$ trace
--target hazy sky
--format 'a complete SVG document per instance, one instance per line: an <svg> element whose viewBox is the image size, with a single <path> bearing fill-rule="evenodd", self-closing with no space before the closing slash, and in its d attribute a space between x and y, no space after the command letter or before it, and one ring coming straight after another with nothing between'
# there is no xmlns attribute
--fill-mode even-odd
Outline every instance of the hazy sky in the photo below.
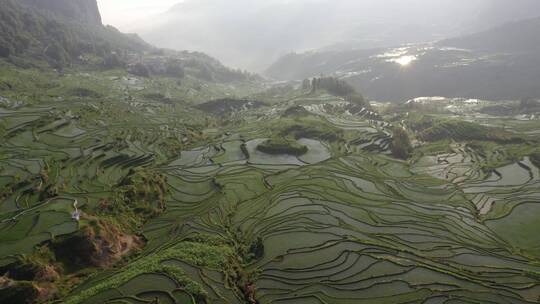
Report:
<svg viewBox="0 0 540 304"><path fill-rule="evenodd" d="M184 0L98 0L98 4L101 12L104 23L112 25L120 29L121 30L128 31L134 27L134 23L150 16L154 16L166 11L174 5L183 1Z"/></svg>

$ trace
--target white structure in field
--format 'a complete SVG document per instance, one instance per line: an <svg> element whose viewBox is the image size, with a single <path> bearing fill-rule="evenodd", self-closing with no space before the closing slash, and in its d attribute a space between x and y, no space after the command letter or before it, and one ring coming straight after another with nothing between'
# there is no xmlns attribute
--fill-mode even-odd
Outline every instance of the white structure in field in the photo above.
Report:
<svg viewBox="0 0 540 304"><path fill-rule="evenodd" d="M73 204L74 210L71 215L73 220L77 221L81 221L80 220L81 213L80 210L78 210L77 206L78 202L76 199Z"/></svg>

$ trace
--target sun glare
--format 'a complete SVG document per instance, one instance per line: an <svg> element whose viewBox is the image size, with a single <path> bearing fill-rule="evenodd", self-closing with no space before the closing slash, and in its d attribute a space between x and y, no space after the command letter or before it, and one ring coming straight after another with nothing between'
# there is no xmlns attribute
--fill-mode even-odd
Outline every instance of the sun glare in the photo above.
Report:
<svg viewBox="0 0 540 304"><path fill-rule="evenodd" d="M406 55L392 60L392 61L397 63L402 66L409 66L413 61L417 60L417 57L412 55Z"/></svg>

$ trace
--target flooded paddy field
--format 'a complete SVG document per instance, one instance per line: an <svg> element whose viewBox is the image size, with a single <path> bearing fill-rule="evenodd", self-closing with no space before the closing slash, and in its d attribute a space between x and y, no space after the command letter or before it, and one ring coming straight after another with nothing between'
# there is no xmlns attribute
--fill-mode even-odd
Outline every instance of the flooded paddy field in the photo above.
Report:
<svg viewBox="0 0 540 304"><path fill-rule="evenodd" d="M156 299L166 303L246 303L246 294L262 303L536 303L540 296L540 249L537 235L540 183L538 167L528 156L486 172L483 165L488 157L462 143L453 143L449 151L406 162L389 157L393 131L385 121L340 110L339 102L322 97L317 100L298 99L291 104L274 106L267 116L252 115L248 121L222 129L196 132L170 114L172 110L132 111L125 105L115 110L126 110L120 125L101 111L81 120L76 113L93 111L89 105L77 104L77 111L67 111L60 106L7 108L2 111L3 144L0 149L0 186L4 188L0 210L0 267L12 263L18 255L32 253L37 246L74 233L89 223L89 219L73 220L74 200L83 211L101 207L134 172L145 169L147 176L159 176L167 190L163 195L164 210L140 226L145 245L138 254L120 266L92 276L70 293L64 303L149 303ZM286 132L309 151L303 155L269 154L257 150L257 146L275 133ZM311 114L296 119L279 116L289 106L302 106ZM517 130L528 128L521 121L506 124ZM319 127L311 126L310 115L318 115ZM339 137L327 137L328 129ZM47 187L46 195L36 190Z"/></svg>

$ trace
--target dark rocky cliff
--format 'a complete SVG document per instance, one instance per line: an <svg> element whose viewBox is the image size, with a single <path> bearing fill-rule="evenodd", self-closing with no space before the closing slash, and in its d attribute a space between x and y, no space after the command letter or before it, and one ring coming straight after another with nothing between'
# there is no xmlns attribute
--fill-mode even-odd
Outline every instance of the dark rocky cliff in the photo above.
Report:
<svg viewBox="0 0 540 304"><path fill-rule="evenodd" d="M19 0L21 4L33 6L50 12L60 17L81 23L96 25L101 25L102 23L100 12L96 0Z"/></svg>

